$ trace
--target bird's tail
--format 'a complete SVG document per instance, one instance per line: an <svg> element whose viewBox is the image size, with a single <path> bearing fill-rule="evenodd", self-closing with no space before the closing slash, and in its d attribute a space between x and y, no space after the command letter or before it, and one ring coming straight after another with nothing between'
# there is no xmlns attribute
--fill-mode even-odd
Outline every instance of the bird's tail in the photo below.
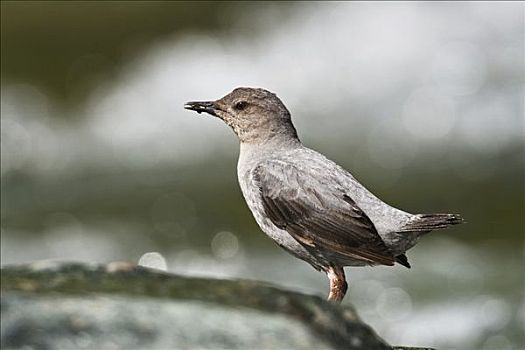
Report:
<svg viewBox="0 0 525 350"><path fill-rule="evenodd" d="M426 232L434 230L447 228L453 225L465 223L464 219L458 214L419 214L414 216L414 218L407 222L398 232Z"/></svg>

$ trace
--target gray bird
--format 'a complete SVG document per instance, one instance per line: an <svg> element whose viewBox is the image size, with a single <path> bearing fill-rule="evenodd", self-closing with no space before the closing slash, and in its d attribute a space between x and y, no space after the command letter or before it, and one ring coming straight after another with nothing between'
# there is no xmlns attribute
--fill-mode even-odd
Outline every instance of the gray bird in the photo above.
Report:
<svg viewBox="0 0 525 350"><path fill-rule="evenodd" d="M397 263L410 268L405 252L415 245L420 236L432 230L446 228L464 221L458 214L411 214L395 208L381 201L356 180L350 173L321 154L304 146L300 141L288 110L278 97L267 90L243 87L234 90L219 100L202 102L189 102L183 107L200 113L205 112L221 119L232 128L240 141L240 152L237 169L240 187L247 203L261 229L280 246L290 253L312 265L316 269L326 273L330 282L329 301L341 302L347 289L343 266L390 265Z"/></svg>

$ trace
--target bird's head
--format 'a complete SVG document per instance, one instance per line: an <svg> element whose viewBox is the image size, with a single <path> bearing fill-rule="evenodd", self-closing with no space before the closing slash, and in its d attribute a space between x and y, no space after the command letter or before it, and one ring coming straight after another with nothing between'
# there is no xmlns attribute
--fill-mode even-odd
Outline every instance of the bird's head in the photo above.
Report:
<svg viewBox="0 0 525 350"><path fill-rule="evenodd" d="M292 124L290 114L282 102L275 94L263 89L240 87L218 100L214 101L189 102L184 105L184 108L195 111L199 113L205 112L221 119L233 129L241 142L250 143L258 143L267 141L276 137L290 137L297 138L297 134Z"/></svg>

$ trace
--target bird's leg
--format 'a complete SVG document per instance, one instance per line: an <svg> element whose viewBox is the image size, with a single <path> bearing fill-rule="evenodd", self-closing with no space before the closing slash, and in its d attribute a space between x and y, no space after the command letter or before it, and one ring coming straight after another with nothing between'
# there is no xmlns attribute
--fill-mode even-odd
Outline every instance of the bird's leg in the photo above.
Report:
<svg viewBox="0 0 525 350"><path fill-rule="evenodd" d="M327 299L329 302L340 303L343 299L347 290L347 283L345 278L344 269L341 267L336 267L330 266L326 271L327 277L329 278L330 286L330 291Z"/></svg>

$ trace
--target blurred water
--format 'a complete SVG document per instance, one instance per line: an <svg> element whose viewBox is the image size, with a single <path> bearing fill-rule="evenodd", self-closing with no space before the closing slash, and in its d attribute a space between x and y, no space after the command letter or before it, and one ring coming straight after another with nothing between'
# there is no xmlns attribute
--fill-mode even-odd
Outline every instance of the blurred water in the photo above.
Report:
<svg viewBox="0 0 525 350"><path fill-rule="evenodd" d="M80 162L115 162L132 167L154 166L164 162L207 157L219 147L233 152L234 142L220 122L192 116L181 108L186 100L218 98L238 85L261 86L277 92L289 107L304 138L327 147L353 146L365 140L372 161L386 169L407 167L413 159L435 149L494 154L523 140L523 16L521 3L426 4L408 3L339 3L332 6L306 5L286 23L272 23L271 8L261 12L253 25L261 33L256 40L243 37L242 30L247 24L240 20L238 37L188 35L177 40L160 42L144 55L122 68L118 79L96 87L76 124L61 123L51 119L55 113L44 93L29 85L2 86L3 172L26 165L44 172L68 165L74 167Z"/></svg>
<svg viewBox="0 0 525 350"><path fill-rule="evenodd" d="M239 85L264 87L277 92L289 108L303 140L348 167L380 196L408 210L461 212L470 224L426 237L409 255L413 267L347 269L351 287L346 302L355 304L363 318L392 344L431 346L444 349L524 349L523 332L525 317L523 269L524 247L523 198L524 141L523 102L523 3L331 3L304 3L286 22L274 14L280 9L271 3L250 8L232 26L232 35L188 34L160 41L121 68L117 77L94 88L86 103L61 119L62 111L45 92L27 83L1 85L1 153L2 197L1 264L7 264L39 259L59 259L104 262L127 260L183 274L260 279L297 290L325 295L327 286L326 277L278 249L257 230L235 183L235 161L238 146L231 132L216 119L196 116L182 109L185 101L217 98ZM77 74L89 74L85 56L74 67ZM103 53L89 59L105 60Z"/></svg>

